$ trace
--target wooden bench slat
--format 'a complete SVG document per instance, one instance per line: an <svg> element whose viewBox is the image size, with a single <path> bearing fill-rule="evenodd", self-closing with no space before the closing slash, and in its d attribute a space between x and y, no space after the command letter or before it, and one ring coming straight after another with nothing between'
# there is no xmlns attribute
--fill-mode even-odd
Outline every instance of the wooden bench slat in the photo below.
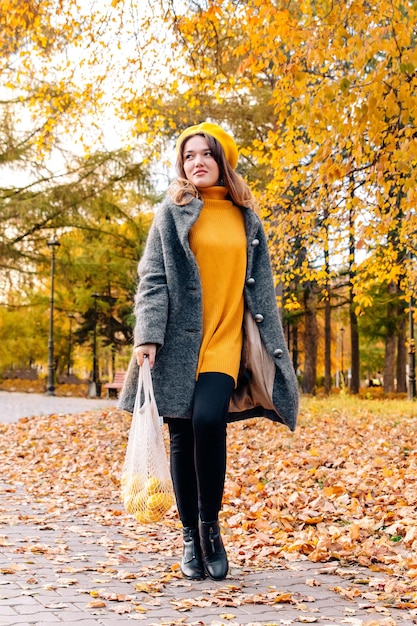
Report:
<svg viewBox="0 0 417 626"><path fill-rule="evenodd" d="M111 391L115 392L115 397L117 397L117 391L122 388L126 376L126 372L122 371L117 371L114 375L113 381L105 384L104 387L107 388L108 392L108 397L111 397Z"/></svg>

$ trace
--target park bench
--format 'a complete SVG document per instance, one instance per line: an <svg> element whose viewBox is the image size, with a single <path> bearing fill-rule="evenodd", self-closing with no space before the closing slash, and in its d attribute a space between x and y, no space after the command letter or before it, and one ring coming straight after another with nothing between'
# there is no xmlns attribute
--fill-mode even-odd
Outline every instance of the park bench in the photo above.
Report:
<svg viewBox="0 0 417 626"><path fill-rule="evenodd" d="M109 398L114 397L118 398L118 392L122 387L126 376L126 372L122 371L115 372L113 381L105 384L104 386L107 390L107 397Z"/></svg>

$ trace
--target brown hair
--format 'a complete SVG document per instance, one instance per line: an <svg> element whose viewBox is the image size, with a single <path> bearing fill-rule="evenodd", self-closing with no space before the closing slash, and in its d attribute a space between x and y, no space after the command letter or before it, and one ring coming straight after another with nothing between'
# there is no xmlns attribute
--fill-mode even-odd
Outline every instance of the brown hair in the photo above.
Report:
<svg viewBox="0 0 417 626"><path fill-rule="evenodd" d="M256 203L248 185L245 182L234 170L227 161L224 151L220 143L213 137L205 133L197 133L205 138L213 157L218 165L220 174L219 179L228 191L228 194L233 203L239 206L255 209ZM184 170L184 148L186 143L193 135L186 137L179 148L176 164L176 169L178 177L169 187L168 192L175 204L180 205L185 205L189 203L193 197L202 199L199 190L186 177Z"/></svg>

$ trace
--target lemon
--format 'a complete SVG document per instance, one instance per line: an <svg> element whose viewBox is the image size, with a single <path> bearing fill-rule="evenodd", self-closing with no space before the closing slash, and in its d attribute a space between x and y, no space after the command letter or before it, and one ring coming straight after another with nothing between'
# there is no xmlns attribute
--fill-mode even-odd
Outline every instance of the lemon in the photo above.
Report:
<svg viewBox="0 0 417 626"><path fill-rule="evenodd" d="M136 509L134 505L134 502L135 498L134 494L129 494L131 495L126 494L123 498L123 502L125 509L128 513L134 513Z"/></svg>
<svg viewBox="0 0 417 626"><path fill-rule="evenodd" d="M130 479L128 482L128 487L129 491L136 493L140 492L143 488L145 483L145 477L139 474L134 474Z"/></svg>
<svg viewBox="0 0 417 626"><path fill-rule="evenodd" d="M140 523L145 523L149 522L148 518L147 517L146 512L141 511L137 511L134 515L136 520Z"/></svg>
<svg viewBox="0 0 417 626"><path fill-rule="evenodd" d="M142 490L134 496L133 506L135 511L140 511L140 510L144 511L147 505L147 496L146 491Z"/></svg>
<svg viewBox="0 0 417 626"><path fill-rule="evenodd" d="M157 522L162 520L163 514L159 510L151 511L148 509L146 509L145 514L145 516L148 522Z"/></svg>
<svg viewBox="0 0 417 626"><path fill-rule="evenodd" d="M163 486L161 482L158 478L154 477L151 477L147 479L145 487L148 496L150 496L159 492L163 490Z"/></svg>
<svg viewBox="0 0 417 626"><path fill-rule="evenodd" d="M172 498L171 494L168 490L170 486L156 477L150 477L145 480L140 474L136 474L131 477L123 474L121 480L122 486L121 493L126 512L133 514L138 522L143 523L156 522L161 520L163 516L172 505Z"/></svg>
<svg viewBox="0 0 417 626"><path fill-rule="evenodd" d="M157 513L162 517L170 507L172 503L171 495L167 493L160 493L162 492L151 495L148 499L146 509L149 514L153 516L157 514Z"/></svg>

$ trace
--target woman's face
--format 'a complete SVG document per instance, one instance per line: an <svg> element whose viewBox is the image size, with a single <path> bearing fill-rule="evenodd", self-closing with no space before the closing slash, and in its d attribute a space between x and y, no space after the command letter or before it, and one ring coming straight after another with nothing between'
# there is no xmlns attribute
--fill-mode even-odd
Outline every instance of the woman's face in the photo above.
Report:
<svg viewBox="0 0 417 626"><path fill-rule="evenodd" d="M196 135L189 138L185 143L183 149L183 167L186 178L198 188L205 188L217 185L219 180L220 174L219 166L213 156L206 140L202 135Z"/></svg>

